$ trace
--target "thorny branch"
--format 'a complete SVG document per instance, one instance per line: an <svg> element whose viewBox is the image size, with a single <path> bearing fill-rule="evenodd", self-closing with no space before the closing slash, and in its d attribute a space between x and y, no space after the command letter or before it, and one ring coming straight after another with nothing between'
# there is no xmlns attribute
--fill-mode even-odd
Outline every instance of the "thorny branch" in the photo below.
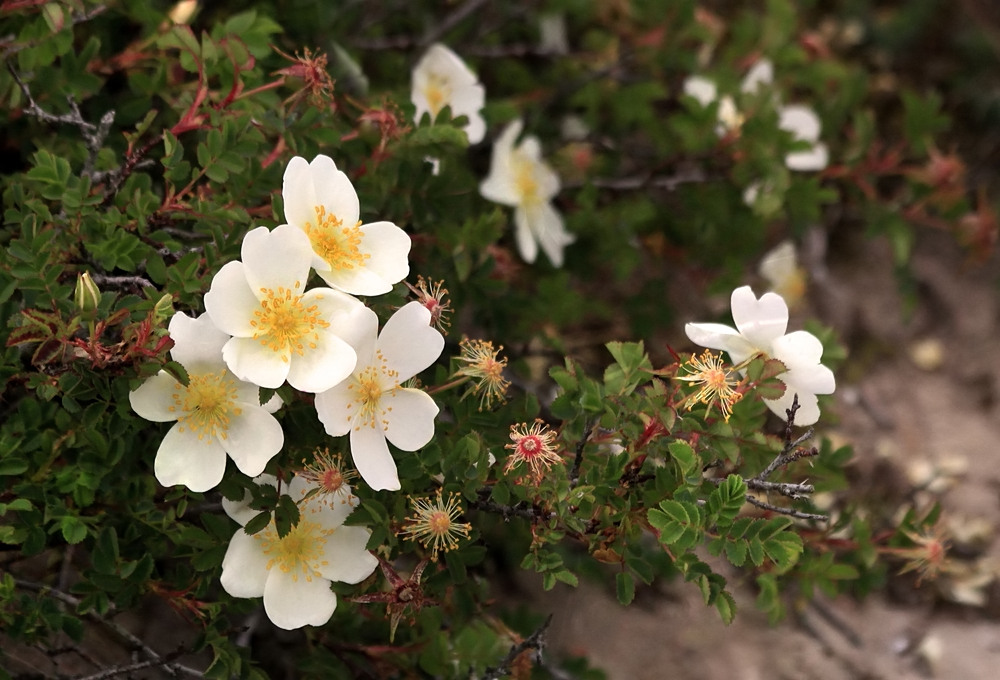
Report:
<svg viewBox="0 0 1000 680"><path fill-rule="evenodd" d="M478 499L469 501L469 507L483 511L501 515L505 521L509 521L511 517L519 517L533 521L539 519L546 519L546 514L533 507L529 507L522 501L512 506L501 504L489 499L490 489L486 488L479 491L480 498ZM553 514L548 517L555 516Z"/></svg>
<svg viewBox="0 0 1000 680"><path fill-rule="evenodd" d="M528 650L535 650L535 662L539 665L543 664L543 655L547 641L545 636L554 615L550 614L542 625L520 643L513 645L498 667L488 669L482 680L498 680L510 674L510 667L521 654Z"/></svg>
<svg viewBox="0 0 1000 680"><path fill-rule="evenodd" d="M171 661L176 654L161 655L144 643L141 639L125 628L115 622L99 616L96 612L89 611L85 614L94 621L106 627L132 649L142 652L151 663L143 667L162 666L172 677L178 677L182 674L202 679L205 675L200 671ZM79 608L81 602L78 598L46 585L14 578L16 587L50 597L74 608ZM126 670L114 669L107 669L103 673L93 676L89 680L99 678L107 678L137 669L133 667ZM119 672L107 674L108 670L118 670ZM111 605L112 612L115 606Z"/></svg>
<svg viewBox="0 0 1000 680"><path fill-rule="evenodd" d="M66 99L72 112L68 114L53 114L46 111L35 101L28 87L10 61L6 61L6 66L22 93L27 103L25 113L47 123L72 125L78 128L89 152L82 173L96 183L100 182L106 173L94 172L93 166L97 156L104 144L115 118L115 110L109 110L101 118L100 123L96 125L84 119L75 100L70 95Z"/></svg>
<svg viewBox="0 0 1000 680"><path fill-rule="evenodd" d="M806 449L800 447L812 437L814 432L811 427L799 437L793 438L794 417L799 408L798 398L796 394L790 407L786 410L787 420L784 435L785 444L782 450L762 471L752 478L744 480L748 489L767 493L775 492L791 499L803 499L815 492L814 485L803 483L770 482L766 479L777 470L800 459L819 455L819 451L814 447ZM829 520L826 515L804 512L768 503L748 494L745 501L759 508L801 519L824 521Z"/></svg>
<svg viewBox="0 0 1000 680"><path fill-rule="evenodd" d="M576 447L575 454L574 463L569 476L570 489L575 487L578 482L583 458L584 449L592 434L597 424L597 420L591 420L586 425L582 436Z"/></svg>

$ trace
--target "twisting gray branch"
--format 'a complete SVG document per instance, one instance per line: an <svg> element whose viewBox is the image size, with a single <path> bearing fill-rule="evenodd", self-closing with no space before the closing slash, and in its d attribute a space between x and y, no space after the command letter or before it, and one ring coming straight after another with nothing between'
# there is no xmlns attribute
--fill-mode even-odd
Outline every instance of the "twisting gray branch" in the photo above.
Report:
<svg viewBox="0 0 1000 680"><path fill-rule="evenodd" d="M71 111L69 114L53 114L43 109L34 99L29 88L11 62L7 61L6 66L22 93L27 103L24 112L46 123L72 125L79 130L84 139L88 152L82 173L94 183L100 182L106 173L95 172L93 166L114 122L115 110L109 110L102 116L100 122L96 125L84 119L76 102L71 96L66 98Z"/></svg>
<svg viewBox="0 0 1000 680"><path fill-rule="evenodd" d="M513 645L498 667L488 669L482 680L498 680L510 674L510 667L521 654L528 650L535 650L535 664L540 665L544 664L543 655L547 641L545 636L553 618L551 613L542 625L520 643Z"/></svg>

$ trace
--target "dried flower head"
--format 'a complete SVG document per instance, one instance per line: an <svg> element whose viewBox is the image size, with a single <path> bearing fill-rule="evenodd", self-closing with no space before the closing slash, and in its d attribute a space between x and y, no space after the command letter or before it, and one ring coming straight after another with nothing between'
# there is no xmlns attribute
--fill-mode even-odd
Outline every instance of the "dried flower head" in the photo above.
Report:
<svg viewBox="0 0 1000 680"><path fill-rule="evenodd" d="M476 381L467 394L478 394L480 398L480 411L491 408L494 400L503 403L506 399L506 392L511 383L502 376L508 360L497 357L503 346L495 349L491 342L482 340L470 340L464 337L460 344L461 353L457 360L465 364L456 372L456 375L469 377Z"/></svg>
<svg viewBox="0 0 1000 680"><path fill-rule="evenodd" d="M505 473L509 472L523 462L527 464L536 482L556 463L560 462L561 458L555 447L556 434L541 419L536 419L530 426L526 423L511 426L510 437L513 443L505 445L506 449L512 450L505 467Z"/></svg>
<svg viewBox="0 0 1000 680"><path fill-rule="evenodd" d="M706 404L706 415L717 402L724 419L728 422L732 412L733 405L741 399L743 394L737 391L741 380L736 370L727 368L720 355L706 350L700 356L694 355L681 367L690 372L690 375L676 376L675 379L701 386L700 390L686 397L682 402L689 410L697 403Z"/></svg>
<svg viewBox="0 0 1000 680"><path fill-rule="evenodd" d="M275 48L276 52L293 63L292 65L278 70L276 74L302 80L304 85L285 100L288 107L294 107L303 97L308 97L310 103L318 108L322 107L332 100L334 87L334 81L327 72L328 56L322 52L312 53L308 48L304 48L302 57L298 53L293 57Z"/></svg>
<svg viewBox="0 0 1000 680"><path fill-rule="evenodd" d="M924 577L933 580L943 571L947 570L948 566L947 554L949 547L949 542L946 529L942 526L938 526L920 531L904 531L901 532L916 545L912 547L887 548L883 551L908 560L899 571L900 575L915 570L918 575L917 582L918 586Z"/></svg>
<svg viewBox="0 0 1000 680"><path fill-rule="evenodd" d="M450 302L444 299L448 294L448 290L444 286L443 279L434 283L419 276L415 287L406 281L407 286L416 297L416 301L426 307L431 314L431 324L445 335L450 325L450 315L452 311Z"/></svg>
<svg viewBox="0 0 1000 680"><path fill-rule="evenodd" d="M315 449L313 462L303 461L305 467L295 474L318 488L313 495L322 496L324 501L331 503L335 501L342 503L357 504L357 499L352 493L351 488L348 482L358 477L358 472L345 469L342 454L331 454L327 447Z"/></svg>
<svg viewBox="0 0 1000 680"><path fill-rule="evenodd" d="M435 497L419 498L409 498L415 514L407 519L408 523L401 532L411 539L416 540L432 552L431 559L436 560L439 551L449 552L457 547L459 538L468 538L471 524L455 522L462 512L458 494L450 493L447 502L443 498L443 491L439 489Z"/></svg>

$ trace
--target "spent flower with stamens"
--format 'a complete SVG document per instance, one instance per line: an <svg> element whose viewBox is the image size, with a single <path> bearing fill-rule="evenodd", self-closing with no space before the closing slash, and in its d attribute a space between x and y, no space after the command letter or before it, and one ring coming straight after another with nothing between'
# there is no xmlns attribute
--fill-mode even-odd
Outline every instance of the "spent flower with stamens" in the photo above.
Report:
<svg viewBox="0 0 1000 680"><path fill-rule="evenodd" d="M401 530L402 534L421 543L425 548L431 550L431 559L436 560L439 551L447 552L456 548L460 538L468 538L471 525L467 523L461 523L456 521L462 513L459 494L449 492L447 502L443 497L443 491L439 489L435 497L417 498L409 498L415 514L407 519L407 525Z"/></svg>
<svg viewBox="0 0 1000 680"><path fill-rule="evenodd" d="M233 337L223 347L223 359L236 377L266 388L279 388L285 380L295 389L314 393L328 389L348 376L358 362L355 350L339 336L351 330L368 309L355 298L330 288L304 289L313 256L308 238L300 229L283 224L271 231L263 227L252 230L244 238L241 251L242 261L229 262L216 274L204 301L208 315L217 328Z"/></svg>
<svg viewBox="0 0 1000 680"><path fill-rule="evenodd" d="M456 371L456 375L468 377L476 381L466 394L478 394L480 398L480 410L492 408L494 399L503 404L506 399L506 392L511 383L502 376L508 360L497 356L503 349L502 345L495 349L491 341L463 339L460 343L461 353L457 360L465 364Z"/></svg>
<svg viewBox="0 0 1000 680"><path fill-rule="evenodd" d="M450 302L444 299L448 294L448 290L444 286L444 281L440 280L436 282L424 279L422 276L418 276L417 285L413 286L408 281L404 283L416 297L416 301L423 305L431 314L431 325L437 328L442 334L446 334L451 325L450 316L452 311Z"/></svg>
<svg viewBox="0 0 1000 680"><path fill-rule="evenodd" d="M378 316L369 309L352 331L348 340L357 352L358 362L353 374L342 383L316 396L315 405L319 419L332 437L350 433L351 456L360 476L375 490L398 490L400 486L396 466L388 447L388 442L405 451L415 451L426 445L434 435L434 420L439 410L432 397L421 390L403 386L405 382L434 363L444 349L444 338L430 323L430 312L418 302L410 302L395 312L378 333Z"/></svg>
<svg viewBox="0 0 1000 680"><path fill-rule="evenodd" d="M310 162L299 156L289 161L283 176L282 194L286 222L307 235L313 254L311 265L329 286L353 295L379 295L391 291L393 285L406 277L409 272L408 256L411 244L410 237L395 224L385 221L363 224L360 218L359 198L350 180L327 155L318 155Z"/></svg>
<svg viewBox="0 0 1000 680"><path fill-rule="evenodd" d="M251 535L241 528L233 535L222 563L221 583L226 592L235 597L248 598L263 597L264 609L269 619L278 627L289 630L308 625L323 625L330 619L337 605L337 597L330 587L332 580L355 584L368 577L378 564L376 557L365 548L372 532L361 526L344 526L344 521L355 507L349 503L323 503L320 496L310 494L313 485L296 475L288 484L287 493L299 502L300 518L287 534L279 536L273 519L263 530ZM223 507L227 514L242 526L259 513L250 507L251 496L248 491L239 503L223 499ZM277 486L277 480L269 475L262 475L253 481L260 485Z"/></svg>
<svg viewBox="0 0 1000 680"><path fill-rule="evenodd" d="M358 477L358 472L345 468L342 454L332 454L327 447L315 449L313 461L303 461L305 466L294 474L314 486L313 494L321 501L329 503L337 502L357 505L358 499L352 494L351 487L348 482Z"/></svg>
<svg viewBox="0 0 1000 680"><path fill-rule="evenodd" d="M170 353L173 360L185 367L189 383L185 385L163 370L147 380L128 396L133 410L143 418L156 422L177 421L160 443L154 463L154 475L163 486L182 484L193 491L202 492L215 487L223 478L227 455L233 459L240 471L249 476L260 475L269 460L279 452L284 442L281 426L268 409L260 405L258 386L240 380L227 369L223 361L223 347L229 340L229 336L215 328L207 315L193 319L179 312L170 319L169 331L174 343Z"/></svg>
<svg viewBox="0 0 1000 680"><path fill-rule="evenodd" d="M743 395L738 389L742 379L735 370L726 367L721 355L705 350L700 356L694 355L682 366L690 375L675 376L676 380L688 382L701 387L698 391L687 396L681 403L689 410L697 403L706 404L706 416L716 402L726 422L730 419L733 405L741 399Z"/></svg>
<svg viewBox="0 0 1000 680"><path fill-rule="evenodd" d="M555 464L561 462L561 458L556 449L555 442L558 433L550 430L548 425L540 419L536 419L530 426L526 423L512 425L510 429L510 438L513 442L504 446L512 451L503 470L508 473L523 462L527 464L536 483L541 479L544 474Z"/></svg>
<svg viewBox="0 0 1000 680"><path fill-rule="evenodd" d="M294 64L278 70L275 74L302 81L302 87L285 100L285 104L292 109L302 98L307 98L312 105L318 108L326 106L333 101L334 81L327 72L328 58L326 54L318 51L314 54L310 49L304 47L302 55L291 56L275 48L278 54Z"/></svg>

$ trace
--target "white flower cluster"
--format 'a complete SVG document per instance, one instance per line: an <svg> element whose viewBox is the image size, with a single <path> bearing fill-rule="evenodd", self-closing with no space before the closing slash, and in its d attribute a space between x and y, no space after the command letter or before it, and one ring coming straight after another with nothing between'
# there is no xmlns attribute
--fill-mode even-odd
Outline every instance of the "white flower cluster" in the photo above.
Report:
<svg viewBox="0 0 1000 680"><path fill-rule="evenodd" d="M286 382L296 390L314 394L318 418L332 437L350 433L351 453L362 479L374 489L399 490L400 484L387 440L404 451L416 451L432 439L438 406L425 392L401 385L437 360L444 347L444 336L431 326L431 312L417 301L400 308L378 334L378 316L355 296L384 294L409 274L410 237L392 222L361 223L357 192L331 158L320 155L310 163L296 156L285 169L282 192L287 223L270 230L262 226L247 233L241 247L241 260L227 263L215 276L205 299L206 314L193 318L178 313L170 320L171 358L187 371L187 385L163 370L130 393L131 408L142 417L157 422L177 421L158 447L153 470L161 485L182 485L199 492L214 488L224 478L227 454L241 472L267 485L278 481L261 473L284 446L284 434L274 414L281 402L260 405L260 388L276 389ZM340 525L356 503L326 504L307 496L297 476L288 489L299 503L301 520L284 538L272 526L252 536L239 530L233 538L223 571L223 586L235 597L264 597L265 610L276 625L291 628L328 621L336 604L329 581L357 582L371 574L378 561L365 550L369 530ZM231 517L245 524L249 507L226 506ZM306 288L313 269L328 286Z"/></svg>

